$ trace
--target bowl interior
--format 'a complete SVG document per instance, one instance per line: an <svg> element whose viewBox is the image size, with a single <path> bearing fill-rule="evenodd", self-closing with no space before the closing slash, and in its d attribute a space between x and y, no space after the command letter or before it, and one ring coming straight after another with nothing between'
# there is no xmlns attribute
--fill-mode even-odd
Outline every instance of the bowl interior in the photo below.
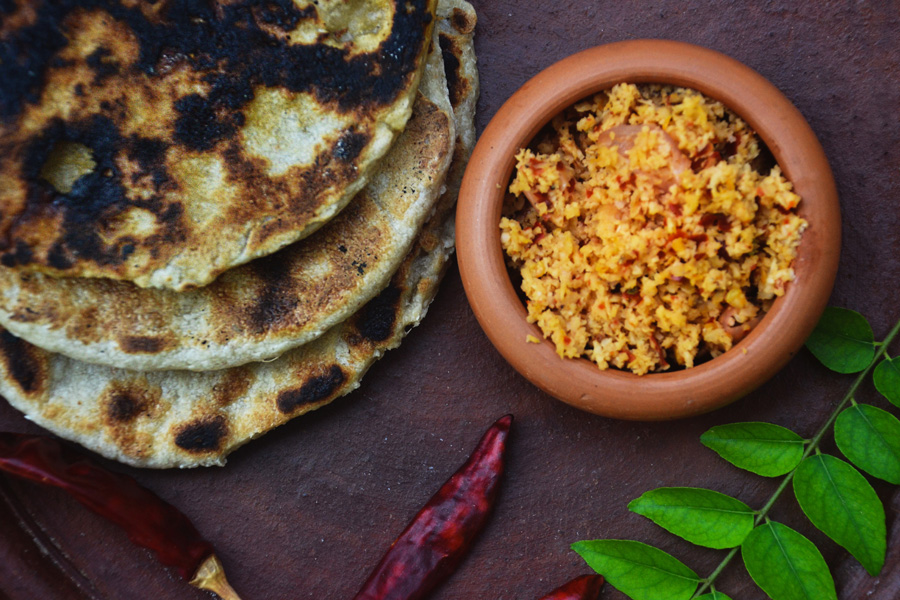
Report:
<svg viewBox="0 0 900 600"><path fill-rule="evenodd" d="M675 418L710 411L749 393L779 370L802 345L824 309L836 275L840 241L840 218L837 194L831 172L819 142L799 111L773 86L753 70L717 52L678 42L646 40L611 44L580 52L542 71L516 92L493 117L475 148L460 191L457 219L457 244L462 280L473 311L492 343L519 372L549 394L579 408L605 416L642 420ZM691 369L640 376L616 370L601 371L586 359L559 359L551 342L525 343L528 334L543 338L538 328L526 322L526 313L509 278L499 237L500 212L518 149L528 145L541 128L557 114L574 103L620 82L669 84L692 88L728 106L756 131L802 198L798 211L808 223L793 263L796 279L753 331L730 351Z"/></svg>

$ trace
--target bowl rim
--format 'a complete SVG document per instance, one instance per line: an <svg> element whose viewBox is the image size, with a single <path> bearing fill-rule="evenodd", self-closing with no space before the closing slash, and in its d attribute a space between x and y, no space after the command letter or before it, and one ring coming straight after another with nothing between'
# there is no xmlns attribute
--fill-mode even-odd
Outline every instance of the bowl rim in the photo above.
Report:
<svg viewBox="0 0 900 600"><path fill-rule="evenodd" d="M529 80L501 106L482 134L472 154L459 193L456 236L459 269L468 301L481 327L498 351L515 369L545 392L577 408L604 416L633 420L657 420L679 418L707 412L729 403L754 390L780 370L801 347L825 309L836 276L840 251L840 210L835 182L823 149L801 112L773 85L749 67L721 53L687 43L662 40L635 40L602 45L576 53L546 68ZM691 369L640 376L617 370L602 371L586 359L560 359L550 341L543 338L537 326L527 323L525 310L508 277L499 238L500 210L518 149L526 145L553 116L578 101L620 82L663 83L693 88L725 104L748 123L764 141L802 199L797 211L809 222L793 264L796 278L751 333L730 351ZM524 341L529 333L542 340L538 345Z"/></svg>

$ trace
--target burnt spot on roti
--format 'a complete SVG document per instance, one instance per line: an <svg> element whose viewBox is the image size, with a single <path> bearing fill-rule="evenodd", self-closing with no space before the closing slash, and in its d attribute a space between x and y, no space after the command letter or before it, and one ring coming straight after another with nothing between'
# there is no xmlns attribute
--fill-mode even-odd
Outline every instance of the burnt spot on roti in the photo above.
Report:
<svg viewBox="0 0 900 600"><path fill-rule="evenodd" d="M291 271L291 262L283 258L283 252L258 259L249 264L254 276L262 283L259 287L261 292L255 302L248 307L247 314L249 325L256 333L264 332L295 317L296 309L299 303L299 296L296 289L292 286Z"/></svg>
<svg viewBox="0 0 900 600"><path fill-rule="evenodd" d="M476 25L475 20L467 11L459 8L454 8L450 17L450 22L453 28L460 34L468 34L474 31L475 25Z"/></svg>
<svg viewBox="0 0 900 600"><path fill-rule="evenodd" d="M123 239L108 244L100 235L104 226L134 207L142 208L155 215L159 228L171 240L183 235L182 214L184 209L179 203L167 204L154 196L139 200L125 197L121 173L115 159L121 152L135 159L157 185L162 185L169 177L154 161L166 151L163 143L136 136L123 138L116 123L106 115L94 115L89 118L71 122L55 119L40 136L32 140L25 149L24 173L29 184L26 210L19 216L14 225L27 224L30 219L55 221L59 223L58 241L48 251L47 262L57 270L69 269L77 259L88 259L100 265L120 265L133 251L123 251ZM92 171L79 177L67 193L61 193L39 175L59 143L82 144L90 149L95 166ZM0 255L0 261L6 266L27 265L34 260L33 254L21 252L22 239L14 239L14 247Z"/></svg>
<svg viewBox="0 0 900 600"><path fill-rule="evenodd" d="M288 33L294 29L301 20L313 17L315 13L315 7L311 5L299 11L291 0L269 0L252 7L255 19L263 29L274 28L284 33Z"/></svg>
<svg viewBox="0 0 900 600"><path fill-rule="evenodd" d="M401 289L392 283L377 296L371 300L359 311L357 316L356 327L360 335L364 338L374 342L379 342L387 340L393 332L399 308L399 302L401 295Z"/></svg>
<svg viewBox="0 0 900 600"><path fill-rule="evenodd" d="M120 451L129 456L138 458L144 456L153 445L152 435L141 431L138 420L153 420L161 410L165 410L161 402L161 390L159 386L151 385L144 377L130 377L123 380L111 380L100 396L101 419L107 434L112 438Z"/></svg>
<svg viewBox="0 0 900 600"><path fill-rule="evenodd" d="M164 338L149 336L123 336L118 341L120 348L125 352L131 354L153 354L158 353L167 348L171 345L169 341Z"/></svg>
<svg viewBox="0 0 900 600"><path fill-rule="evenodd" d="M189 149L200 151L209 150L221 140L231 136L244 124L244 114L236 111L254 98L252 87L245 81L234 80L224 75L207 76L207 81L212 84L212 91L206 96L191 94L177 100L174 106L180 115L175 123L175 136L177 141Z"/></svg>
<svg viewBox="0 0 900 600"><path fill-rule="evenodd" d="M370 137L366 134L354 131L345 131L336 144L333 154L335 157L344 162L352 162L357 158L362 150L369 141Z"/></svg>
<svg viewBox="0 0 900 600"><path fill-rule="evenodd" d="M192 453L207 453L219 451L228 432L227 422L224 416L218 415L213 415L198 418L193 421L174 427L174 442L179 448Z"/></svg>
<svg viewBox="0 0 900 600"><path fill-rule="evenodd" d="M172 231L163 220L172 201L174 179L165 169L167 157L216 149L221 160L220 145L245 124L244 111L260 87L311 95L320 106L349 115L369 115L393 102L408 89L427 43L427 25L433 20L429 0L394 1L388 35L372 52L334 45L331 39L309 44L288 43L289 33L303 20L317 16L315 3L302 8L287 0L212 2L185 0L151 3L127 2L123 0L53 0L33 3L34 18L0 20L0 151L14 156L2 168L24 182L23 204L0 220L0 259L5 264L47 266L59 271L86 269L127 277L131 269L153 269L144 259L167 254L152 251L161 238L151 236L132 241L127 249L114 235L99 236L98 231L112 232L130 206L147 210L158 218L157 231ZM314 185L280 190L292 214L312 214L321 195L337 181L355 179L355 162L372 139L363 127L344 133L328 155L322 153L311 170ZM118 128L129 122L128 90L138 86L153 98L154 90L184 81L196 92L171 99L171 111L163 114L171 139L131 138ZM82 177L69 193L61 193L37 176L55 144L63 139L87 146L98 163L95 171ZM78 53L73 47L85 18L94 23L111 22L130 35L89 46L80 60L62 61L62 53ZM25 109L49 97L46 86L59 84L66 81L73 105L67 108L65 120L51 117L62 112L50 107L38 107L35 125L24 126ZM269 196L261 176L246 183L249 196ZM140 165L140 172L124 175L117 166L127 157ZM15 249L22 240L40 249L30 256ZM184 239L188 224L180 224L168 239ZM148 176L158 194L148 198L144 177ZM79 74L77 80L60 75L62 68ZM48 232L40 244L34 232ZM25 131L20 139L6 134ZM170 155L166 150L173 145L180 147ZM246 217L236 208L235 220Z"/></svg>
<svg viewBox="0 0 900 600"><path fill-rule="evenodd" d="M22 240L17 240L14 252L4 254L0 259L0 263L8 267L12 267L18 264L26 264L30 263L33 257L33 250Z"/></svg>
<svg viewBox="0 0 900 600"><path fill-rule="evenodd" d="M0 330L0 351L7 373L11 379L25 395L40 394L46 386L47 372L46 356L39 349L24 341L5 330Z"/></svg>
<svg viewBox="0 0 900 600"><path fill-rule="evenodd" d="M107 48L99 45L93 52L86 57L86 62L90 68L94 71L94 83L98 83L108 77L118 73L120 66L117 61L111 60L112 52Z"/></svg>
<svg viewBox="0 0 900 600"><path fill-rule="evenodd" d="M212 391L212 398L213 402L216 406L223 407L228 406L236 400L245 395L255 380L255 376L252 370L241 367L236 367L223 370L222 380L214 385Z"/></svg>
<svg viewBox="0 0 900 600"><path fill-rule="evenodd" d="M129 158L137 162L141 169L131 175L133 183L143 175L149 174L157 191L171 179L164 164L166 152L171 145L163 140L135 135L129 138L126 152Z"/></svg>
<svg viewBox="0 0 900 600"><path fill-rule="evenodd" d="M451 105L457 108L469 93L469 83L462 73L461 64L459 58L461 51L453 38L440 32L439 37L439 43L450 95Z"/></svg>
<svg viewBox="0 0 900 600"><path fill-rule="evenodd" d="M140 9L110 0L59 0L39 6L37 21L28 27L7 32L0 68L0 79L8 106L3 115L12 116L20 112L24 104L38 102L39 87L58 52L67 45L65 22L70 13L88 4L127 25L137 41L141 55L133 68L155 78L160 57L176 55L193 57L193 68L202 71L216 70L210 101L214 103L219 86L239 82L255 86L284 87L293 92L313 92L321 102L337 101L345 109L366 104L382 104L390 101L416 67L420 48L425 44L425 26L433 20L425 0L410 0L394 10L391 32L375 51L353 56L348 50L324 44L305 45L276 43L261 27L275 25L288 31L301 20L310 16L312 7L301 9L288 1L268 2L262 5L250 0L232 2L227 4L174 0L161 11L161 22L151 21ZM42 43L36 45L25 42L39 38ZM92 62L102 63L103 51Z"/></svg>
<svg viewBox="0 0 900 600"><path fill-rule="evenodd" d="M281 392L277 397L276 404L278 410L285 414L290 414L304 406L315 404L328 399L337 393L337 392L347 379L346 375L339 365L333 365L323 374L312 378L307 381L299 388Z"/></svg>
<svg viewBox="0 0 900 600"><path fill-rule="evenodd" d="M25 104L32 104L38 102L42 94L42 88L46 68L60 50L67 46L68 40L58 26L47 26L47 22L40 20L13 33L0 44L0 120L7 122L22 112ZM9 2L10 14L16 10L14 3ZM28 43L29 40L40 40L40 43ZM54 13L53 6L47 8Z"/></svg>
<svg viewBox="0 0 900 600"><path fill-rule="evenodd" d="M107 422L114 426L133 422L141 414L147 411L150 405L149 395L143 390L138 388L130 388L126 385L113 382L109 387L102 402L104 409L104 414Z"/></svg>

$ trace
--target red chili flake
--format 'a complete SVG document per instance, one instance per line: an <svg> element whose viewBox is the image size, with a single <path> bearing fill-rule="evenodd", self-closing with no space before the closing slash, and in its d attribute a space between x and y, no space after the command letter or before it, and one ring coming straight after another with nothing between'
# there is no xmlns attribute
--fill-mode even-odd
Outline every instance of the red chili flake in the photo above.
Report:
<svg viewBox="0 0 900 600"><path fill-rule="evenodd" d="M629 364L631 362L632 362L636 359L635 355L629 350L626 349L625 352L627 356Z"/></svg>
<svg viewBox="0 0 900 600"><path fill-rule="evenodd" d="M673 202L669 202L671 203L667 203L667 206L672 213L677 217L682 216L683 212L681 205Z"/></svg>
<svg viewBox="0 0 900 600"><path fill-rule="evenodd" d="M679 229L674 232L667 237L667 244L671 244L675 239L682 238L688 238L687 233Z"/></svg>
<svg viewBox="0 0 900 600"><path fill-rule="evenodd" d="M732 226L727 215L720 213L705 213L700 220L700 226L707 227L714 224L720 232L729 232Z"/></svg>
<svg viewBox="0 0 900 600"><path fill-rule="evenodd" d="M532 197L533 203L536 205L542 203L549 205L549 195L546 193L531 191L530 193Z"/></svg>
<svg viewBox="0 0 900 600"><path fill-rule="evenodd" d="M574 579L556 589L549 594L539 600L597 600L604 581L603 577L599 575L585 575Z"/></svg>
<svg viewBox="0 0 900 600"><path fill-rule="evenodd" d="M570 337L566 336L563 337L564 344L569 345L571 342L572 341Z"/></svg>
<svg viewBox="0 0 900 600"><path fill-rule="evenodd" d="M756 192L756 196L760 198L764 196L764 192L762 188L761 187L757 187Z"/></svg>
<svg viewBox="0 0 900 600"><path fill-rule="evenodd" d="M0 432L0 470L15 476L62 489L88 509L104 517L124 530L132 542L155 552L160 562L175 569L180 576L196 587L214 592L225 600L241 600L227 582L221 563L214 553L212 545L202 537L186 516L126 475L111 472L94 463L86 456L46 436Z"/></svg>
<svg viewBox="0 0 900 600"><path fill-rule="evenodd" d="M653 346L659 357L660 366L665 369L669 367L669 364L666 359L666 354L659 343L655 336L651 336L650 339L651 343Z"/></svg>
<svg viewBox="0 0 900 600"><path fill-rule="evenodd" d="M708 240L708 235L704 233L699 234L695 234L687 236L688 239L697 243L701 243Z"/></svg>
<svg viewBox="0 0 900 600"><path fill-rule="evenodd" d="M506 415L495 422L484 435L467 461L434 495L393 543L356 596L354 600L421 600L456 569L474 539L484 526L497 495L505 464L506 442L513 419L512 415Z"/></svg>

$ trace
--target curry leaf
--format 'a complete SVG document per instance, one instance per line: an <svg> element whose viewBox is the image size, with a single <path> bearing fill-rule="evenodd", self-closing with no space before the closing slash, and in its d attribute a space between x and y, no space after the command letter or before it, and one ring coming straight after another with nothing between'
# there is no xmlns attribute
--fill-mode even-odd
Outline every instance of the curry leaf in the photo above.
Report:
<svg viewBox="0 0 900 600"><path fill-rule="evenodd" d="M882 360L876 367L873 373L873 379L876 389L892 403L900 408L900 357L893 357L895 358Z"/></svg>
<svg viewBox="0 0 900 600"><path fill-rule="evenodd" d="M835 421L834 435L838 448L852 463L869 474L894 484L900 484L900 420L886 411L870 405L860 404L844 410Z"/></svg>
<svg viewBox="0 0 900 600"><path fill-rule="evenodd" d="M725 594L715 590L711 592L698 597L694 600L733 600Z"/></svg>
<svg viewBox="0 0 900 600"><path fill-rule="evenodd" d="M755 528L747 537L741 547L742 557L748 572L759 587L774 600L837 600L834 582L823 557L814 544L801 534L782 524L775 522L769 522Z"/></svg>
<svg viewBox="0 0 900 600"><path fill-rule="evenodd" d="M828 306L806 343L806 347L828 368L839 373L853 373L864 370L873 360L876 349L873 332L867 320L860 314L852 310Z"/></svg>
<svg viewBox="0 0 900 600"><path fill-rule="evenodd" d="M573 543L572 547L595 571L604 576L611 585L635 600L656 600L663 597L669 600L689 600L697 587L700 580L696 573L671 555L652 546L629 540L590 540Z"/></svg>
<svg viewBox="0 0 900 600"><path fill-rule="evenodd" d="M629 503L628 508L632 511L648 518L661 527L697 545L718 549L737 547L753 528L754 511L741 501L715 491L705 489L681 487L651 490Z"/></svg>
<svg viewBox="0 0 900 600"><path fill-rule="evenodd" d="M868 481L851 465L835 457L827 455L817 455L806 458L798 468L793 479L794 491L801 508L814 525L853 555L872 576L877 575L884 563L886 547L886 535L885 514L882 503Z"/></svg>
<svg viewBox="0 0 900 600"><path fill-rule="evenodd" d="M713 427L701 436L701 442L733 465L760 475L771 477L783 475L794 469L801 461L804 449L804 440L800 436L788 429L774 424L757 422L745 422Z"/></svg>

